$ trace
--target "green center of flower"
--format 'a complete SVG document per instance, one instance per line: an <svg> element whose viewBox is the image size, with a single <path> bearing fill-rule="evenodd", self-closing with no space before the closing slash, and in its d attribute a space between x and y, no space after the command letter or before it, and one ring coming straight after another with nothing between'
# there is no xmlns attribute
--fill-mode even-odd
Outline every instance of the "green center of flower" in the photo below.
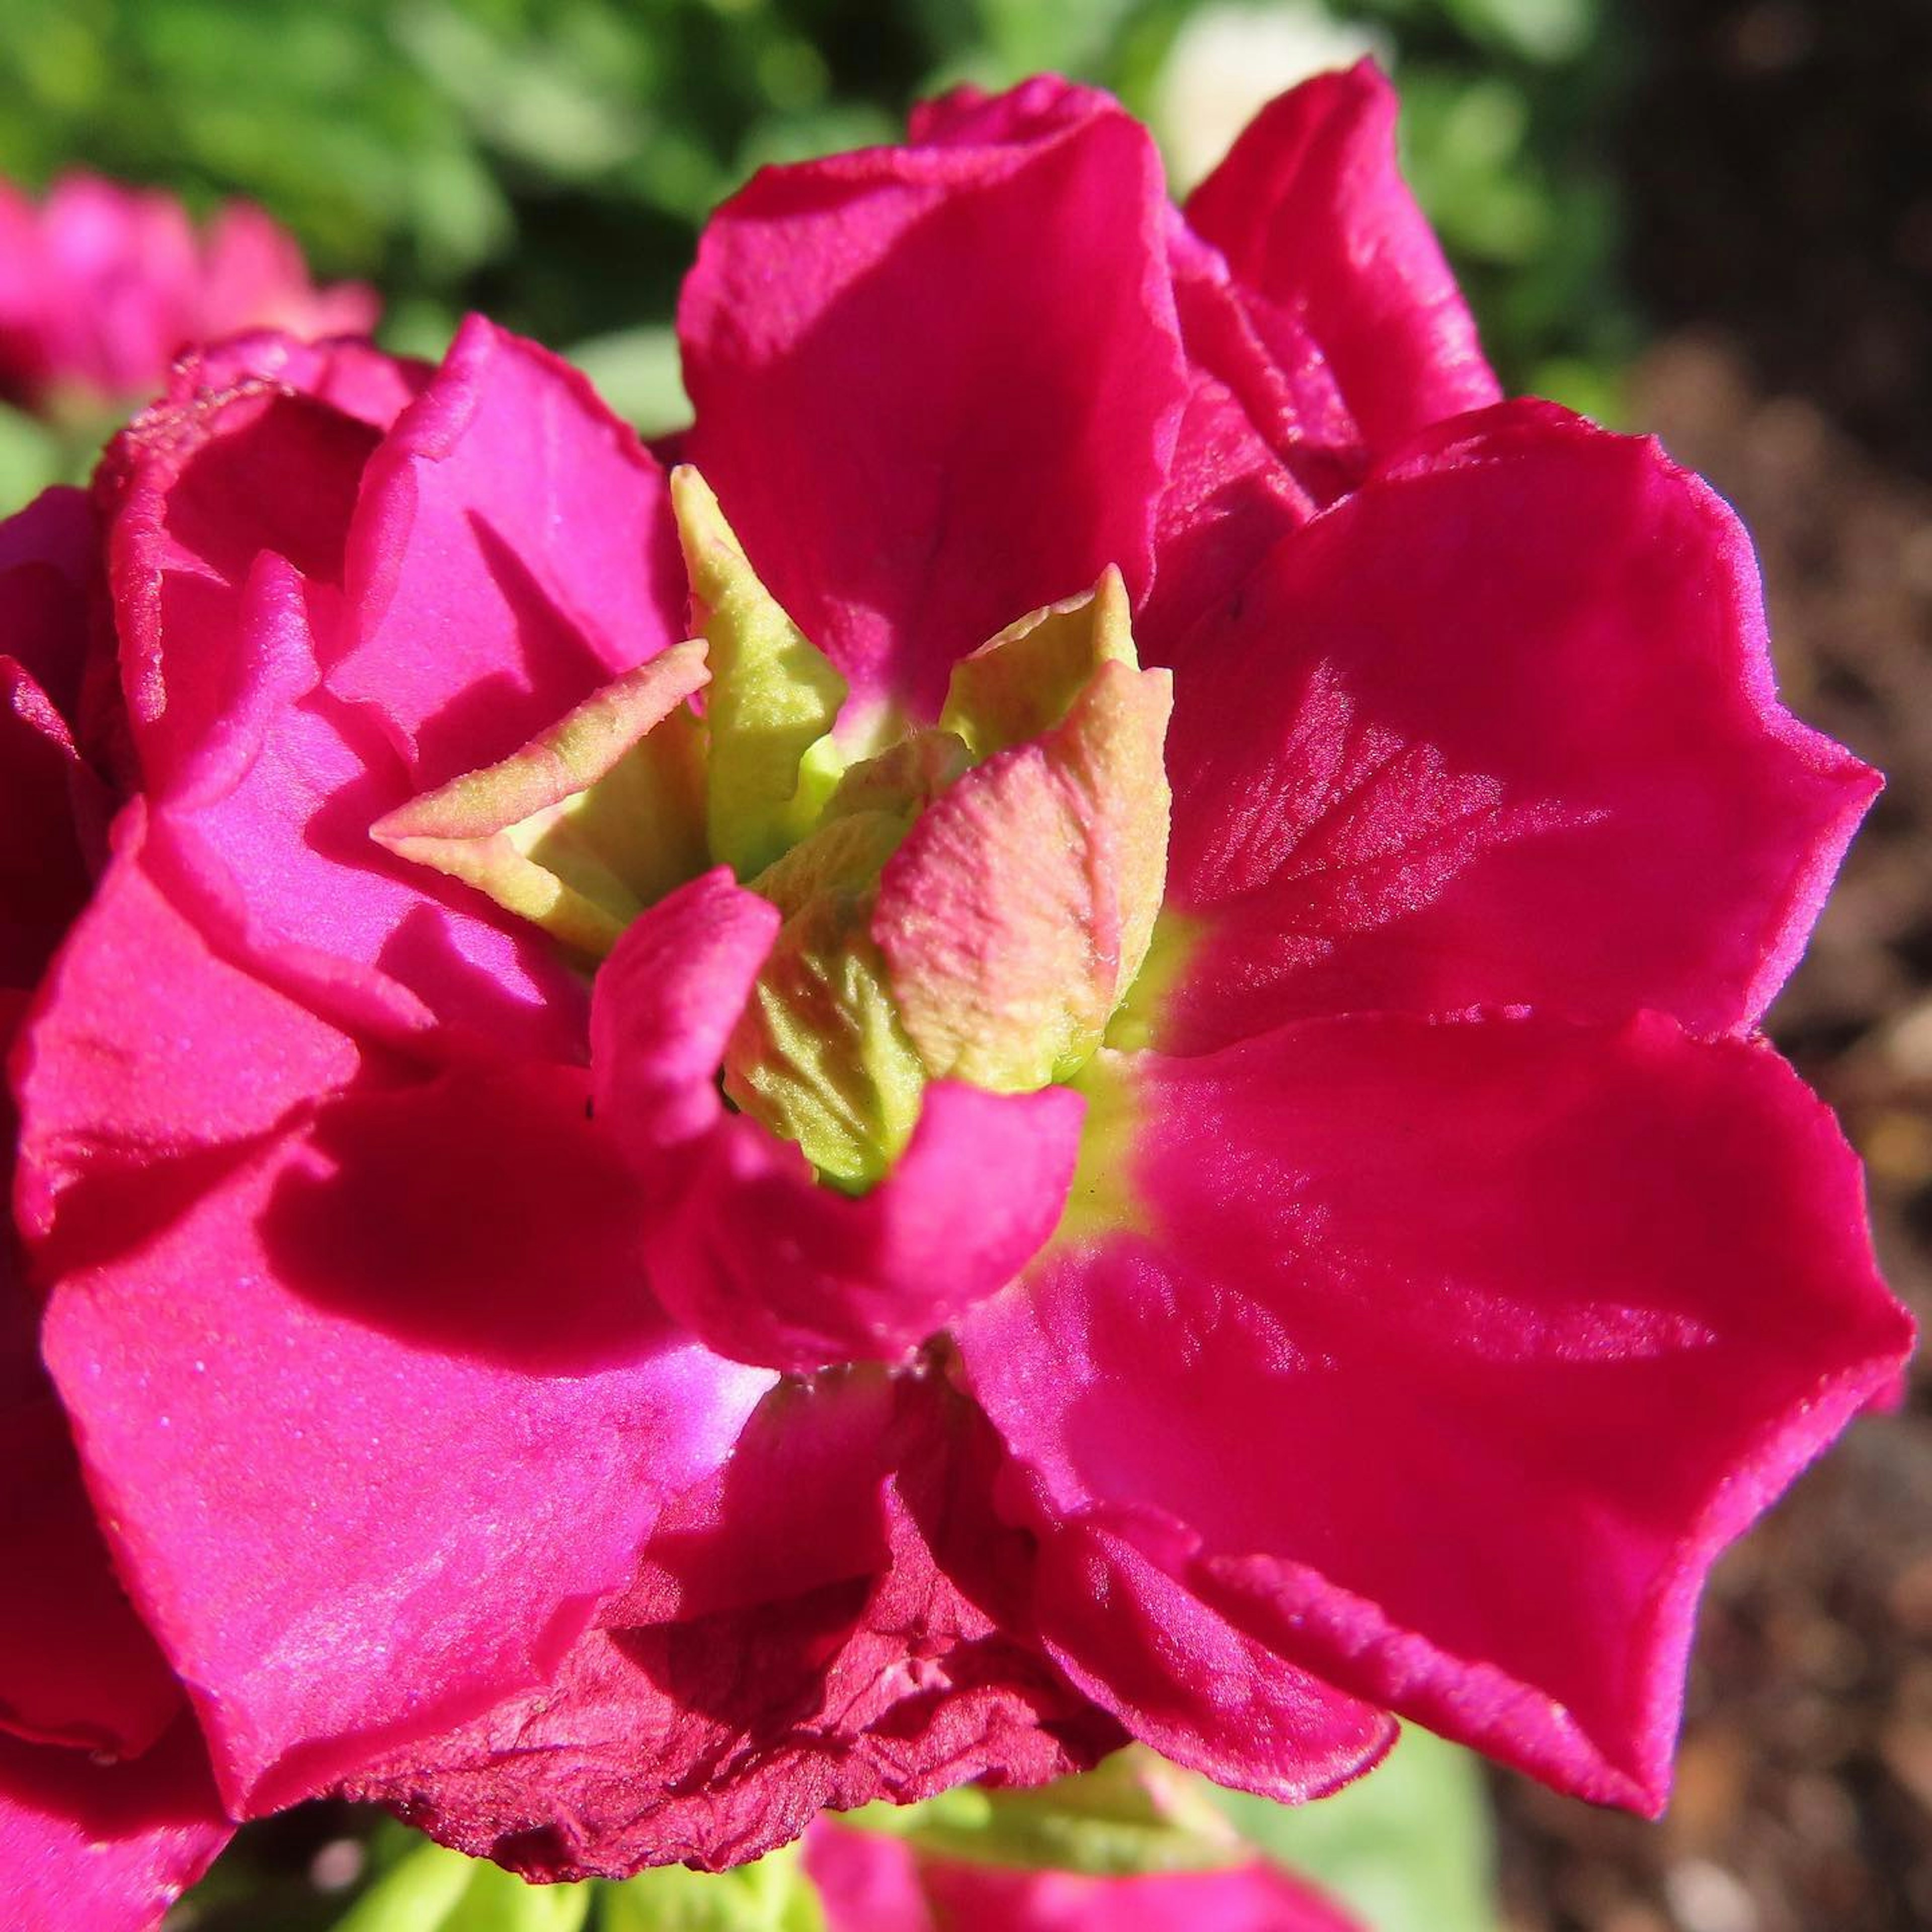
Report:
<svg viewBox="0 0 1932 1932"><path fill-rule="evenodd" d="M712 863L723 863L783 915L778 935L725 1052L724 1087L732 1102L800 1148L825 1180L856 1190L877 1181L907 1144L928 1080L951 1078L1011 1094L1073 1078L1100 1044L1146 958L1164 884L1169 800L1162 756L1172 698L1168 674L1138 668L1122 580L1110 569L1091 592L1028 614L956 666L938 720L892 736L854 731L843 680L764 587L702 478L686 468L670 479L699 636L615 680L513 756L412 800L374 828L390 850L465 880L594 965L645 908Z"/></svg>

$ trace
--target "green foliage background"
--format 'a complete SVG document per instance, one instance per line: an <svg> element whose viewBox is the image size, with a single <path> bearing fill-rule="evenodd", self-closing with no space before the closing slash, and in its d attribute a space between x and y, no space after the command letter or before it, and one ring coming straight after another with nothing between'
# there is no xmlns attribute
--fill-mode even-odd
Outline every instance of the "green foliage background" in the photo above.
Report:
<svg viewBox="0 0 1932 1932"><path fill-rule="evenodd" d="M260 200L299 236L321 274L368 279L385 291L392 346L433 353L470 307L582 357L619 406L658 427L676 413L674 358L664 330L704 214L759 163L894 138L912 99L962 77L998 86L1045 68L1104 82L1159 125L1160 76L1198 0L0 0L0 172L36 187L73 164L170 186L201 208L237 193ZM1412 172L1471 289L1506 380L1613 414L1612 376L1634 334L1615 280L1616 206L1602 129L1626 63L1607 0L1335 0L1328 12L1374 32L1398 71ZM1255 15L1321 19L1318 0L1252 0Z"/></svg>

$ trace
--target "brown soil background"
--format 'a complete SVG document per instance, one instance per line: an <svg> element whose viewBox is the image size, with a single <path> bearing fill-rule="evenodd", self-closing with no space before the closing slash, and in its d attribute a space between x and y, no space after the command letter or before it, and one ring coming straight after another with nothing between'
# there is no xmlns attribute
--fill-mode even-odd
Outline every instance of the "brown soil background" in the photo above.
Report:
<svg viewBox="0 0 1932 1932"><path fill-rule="evenodd" d="M1630 417L1736 503L1759 542L1783 687L1792 707L1886 772L1889 784L1857 842L1806 960L1772 1016L1772 1034L1836 1108L1868 1164L1874 1228L1890 1280L1924 1321L1932 1318L1932 0L1666 4L1642 9L1648 38L1616 162L1630 194L1629 272L1659 334L1633 376ZM1700 1626L1676 1798L1660 1827L1597 1811L1499 1775L1505 1920L1511 1932L1898 1932L1932 1926L1932 1378L1922 1356L1902 1414L1864 1420L1719 1567Z"/></svg>

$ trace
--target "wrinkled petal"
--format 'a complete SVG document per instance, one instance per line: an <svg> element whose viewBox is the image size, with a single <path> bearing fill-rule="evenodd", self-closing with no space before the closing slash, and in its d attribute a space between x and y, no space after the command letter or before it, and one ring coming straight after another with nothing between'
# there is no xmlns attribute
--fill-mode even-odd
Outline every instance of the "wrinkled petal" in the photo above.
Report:
<svg viewBox="0 0 1932 1932"><path fill-rule="evenodd" d="M884 1378L862 1370L784 1394L778 1426L754 1429L724 1478L730 1488L779 1493L811 1521L833 1514L812 1484L831 1466L847 1469L840 1504L878 1527L880 1553L842 1578L781 1542L776 1570L748 1605L670 1622L628 1622L621 1600L566 1660L552 1688L508 1703L435 1748L414 1751L354 1786L448 1844L544 1880L629 1872L680 1860L711 1870L742 1862L797 1836L818 1812L888 1798L908 1802L972 1779L1031 1785L1087 1766L1124 1738L1062 1682L1026 1641L1026 1537L999 1526L986 1501L998 1444L971 1408L935 1381ZM656 1556L701 1576L754 1561L753 1546L733 1509L710 1532L686 1513ZM639 1610L662 1601L655 1582L639 1592Z"/></svg>
<svg viewBox="0 0 1932 1932"><path fill-rule="evenodd" d="M1827 1112L1762 1046L1694 1042L1658 1016L1610 1031L1525 1019L1443 1025L1385 1016L1306 1023L1192 1060L1119 1056L1108 1063L1131 1118L1126 1224L1050 1251L1021 1287L976 1309L959 1337L974 1393L1060 1517L1124 1538L1208 1605L1298 1665L1585 1796L1655 1810L1664 1796L1696 1600L1711 1561L1898 1368L1911 1326L1874 1274L1856 1160Z"/></svg>
<svg viewBox="0 0 1932 1932"><path fill-rule="evenodd" d="M1083 1103L1065 1088L1005 1096L943 1080L927 1087L910 1144L881 1183L856 1199L816 1183L802 1154L745 1116L728 1112L715 1082L724 1048L780 922L777 908L734 884L721 868L674 892L632 925L598 974L591 1021L596 1118L626 1150L647 1199L641 1238L654 1292L674 1316L712 1346L738 1359L806 1371L830 1362L898 1356L1012 1276L1052 1231L1072 1177Z"/></svg>
<svg viewBox="0 0 1932 1932"><path fill-rule="evenodd" d="M1020 145L878 149L761 172L709 224L680 307L686 383L698 416L684 452L706 475L764 582L810 639L834 660L862 708L891 700L928 719L938 710L951 663L1023 613L1077 592L1115 563L1138 598L1150 580L1154 516L1186 389L1160 240L1167 213L1157 158L1144 131L1118 113L1074 116L1056 138Z"/></svg>
<svg viewBox="0 0 1932 1932"><path fill-rule="evenodd" d="M162 1226L133 1231L122 1252L55 1285L44 1339L122 1570L139 1609L195 1696L225 1796L236 1809L266 1810L321 1788L378 1754L440 1731L549 1675L608 1593L629 1578L638 1544L664 1498L700 1478L723 1456L769 1377L720 1363L670 1329L646 1295L634 1256L626 1179L586 1119L580 1076L461 1076L343 1098L223 1172L176 1187ZM139 1175L92 1202L95 1217L154 1214Z"/></svg>
<svg viewBox="0 0 1932 1932"><path fill-rule="evenodd" d="M338 583L342 574L344 538L364 464L379 440L373 425L281 382L282 374L316 373L315 365L284 362L271 338L218 351L208 364L190 356L173 370L166 397L135 419L109 448L94 488L109 520L109 580L120 642L123 683L146 788L164 795L182 764L220 728L236 680L241 592L260 554L273 551L310 579ZM274 373L264 373L250 350L262 350Z"/></svg>
<svg viewBox="0 0 1932 1932"><path fill-rule="evenodd" d="M198 349L190 363L198 388L214 392L242 382L265 381L321 402L381 432L388 430L434 374L430 364L387 352L370 343L351 338L308 341L276 330L257 328Z"/></svg>
<svg viewBox="0 0 1932 1932"><path fill-rule="evenodd" d="M1282 1869L1258 1862L1216 1870L1103 1877L1056 1870L1027 1870L921 1855L901 1840L822 1820L807 1833L803 1859L825 1910L828 1932L947 1932L952 1928L998 1928L998 1932L1360 1932L1357 1922Z"/></svg>
<svg viewBox="0 0 1932 1932"><path fill-rule="evenodd" d="M14 1932L149 1932L166 1908L208 1868L234 1829L217 1802L199 1735L184 1713L170 1736L139 1760L104 1767L81 1753L0 1738L0 1920Z"/></svg>
<svg viewBox="0 0 1932 1932"><path fill-rule="evenodd" d="M1185 211L1193 230L1222 251L1238 283L1310 333L1339 380L1342 394L1373 450L1387 448L1436 420L1497 401L1502 392L1478 346L1474 323L1427 223L1398 172L1395 151L1396 95L1371 62L1317 76L1276 99L1250 124L1222 163L1190 197Z"/></svg>
<svg viewBox="0 0 1932 1932"><path fill-rule="evenodd" d="M80 1477L65 1420L49 1392L0 1412L0 1574L12 1580L0 1595L0 1729L37 1743L81 1746L104 1760L135 1756L148 1750L184 1707L182 1690L116 1581Z"/></svg>
<svg viewBox="0 0 1932 1932"><path fill-rule="evenodd" d="M1170 1048L1197 1051L1300 1016L1353 1010L1452 1013L1479 1004L1530 1003L1590 1020L1654 1006L1702 1031L1742 1029L1757 1018L1795 962L1846 844L1877 782L1858 760L1789 716L1776 699L1750 544L1728 508L1647 442L1609 436L1548 405L1516 405L1426 446L1281 544L1246 586L1198 628L1181 655L1168 753L1175 797L1168 902L1190 942L1159 1037Z"/></svg>
<svg viewBox="0 0 1932 1932"><path fill-rule="evenodd" d="M662 473L630 429L606 410L583 376L548 352L476 316L466 322L429 387L398 422L369 466L349 545L348 602L355 632L344 657L328 668L333 691L379 713L413 771L412 790L430 788L505 757L604 683L685 637L683 577Z"/></svg>

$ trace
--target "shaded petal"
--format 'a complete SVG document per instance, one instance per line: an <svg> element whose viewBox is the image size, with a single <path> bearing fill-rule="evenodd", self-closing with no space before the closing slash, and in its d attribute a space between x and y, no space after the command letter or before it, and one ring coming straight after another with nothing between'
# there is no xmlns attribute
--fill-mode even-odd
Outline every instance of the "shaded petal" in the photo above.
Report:
<svg viewBox="0 0 1932 1932"><path fill-rule="evenodd" d="M1218 1611L1304 1667L1587 1796L1655 1810L1664 1796L1695 1604L1710 1562L1898 1368L1912 1328L1874 1271L1856 1162L1828 1114L1768 1048L1697 1042L1654 1015L1615 1032L1526 1019L1440 1026L1394 1016L1310 1022L1197 1060L1113 1058L1137 1126L1129 1160L1137 1219L1115 1232L1051 1251L1021 1288L976 1309L960 1334L974 1393L1062 1516L1112 1528Z"/></svg>
<svg viewBox="0 0 1932 1932"><path fill-rule="evenodd" d="M100 567L100 540L93 508L84 491L56 486L0 524L0 654L14 659L45 692L59 715L72 724L77 718L90 643L89 591Z"/></svg>
<svg viewBox="0 0 1932 1932"><path fill-rule="evenodd" d="M43 1342L130 1592L196 1698L224 1794L236 1809L266 1810L323 1787L380 1753L437 1732L548 1676L590 1621L598 1599L629 1578L638 1544L664 1497L699 1479L723 1456L769 1378L712 1358L671 1330L648 1298L634 1254L627 1178L586 1116L581 1077L534 1072L518 1078L464 1075L343 1098L199 1186L176 1184L170 1219L122 1254L56 1283Z"/></svg>
<svg viewBox="0 0 1932 1932"><path fill-rule="evenodd" d="M1532 1003L1589 1020L1655 1006L1701 1031L1740 1029L1757 1018L1792 966L1876 778L1852 757L1792 718L1776 700L1750 542L1726 506L1648 442L1610 436L1549 405L1510 405L1431 442L1281 544L1243 590L1198 627L1180 656L1168 754L1175 796L1168 905L1193 922L1194 946L1160 1037L1164 1047L1196 1051L1299 1016L1348 1010L1454 1012L1478 1004Z"/></svg>
<svg viewBox="0 0 1932 1932"><path fill-rule="evenodd" d="M597 1118L626 1148L647 1202L641 1238L654 1292L690 1330L734 1358L801 1371L839 1361L900 1355L1017 1273L1052 1231L1072 1174L1083 1103L1066 1088L998 1096L952 1081L929 1084L910 1144L879 1185L856 1199L817 1184L799 1150L725 1107L716 1083L725 1045L780 922L777 908L741 888L721 868L673 893L632 925L598 974L591 1030Z"/></svg>
<svg viewBox="0 0 1932 1932"><path fill-rule="evenodd" d="M879 1535L878 1548L844 1576L826 1576L867 1553L835 1528L831 1546L848 1553L836 1566L806 1554L804 1539L782 1539L758 1599L670 1623L629 1620L662 1602L659 1582L648 1582L632 1606L620 1601L566 1661L553 1688L512 1702L432 1749L417 1749L356 1786L448 1844L546 1880L683 1861L710 1870L742 1862L797 1836L818 1813L886 1797L908 1802L970 1780L1032 1785L1086 1766L1123 1741L1118 1730L1070 1690L1026 1640L1027 1537L999 1525L986 1500L998 1447L978 1414L940 1382L858 1372L768 1397L780 1411L752 1429L728 1473L710 1537L692 1513L681 1512L668 1549L649 1552L715 1584L723 1565L752 1576L754 1538L776 1507L830 1525L848 1509ZM760 1492L769 1499L746 1521L737 1516L738 1498ZM830 1496L814 1486L830 1474L839 1486Z"/></svg>
<svg viewBox="0 0 1932 1932"><path fill-rule="evenodd" d="M712 484L761 578L809 638L836 662L861 706L894 700L925 720L938 712L951 662L1022 614L1079 591L1116 563L1137 598L1150 579L1154 521L1186 388L1162 242L1167 213L1158 160L1146 133L1119 112L1071 115L1053 138L1018 145L883 148L762 172L712 219L680 305L686 382L698 417L684 452Z"/></svg>
<svg viewBox="0 0 1932 1932"><path fill-rule="evenodd" d="M233 1832L209 1780L206 1754L191 1721L184 1713L168 1737L139 1760L104 1768L82 1754L0 1738L0 1920L16 1932L148 1932L168 1906L202 1874Z"/></svg>
<svg viewBox="0 0 1932 1932"><path fill-rule="evenodd" d="M71 922L86 902L92 880L85 828L97 835L107 814L104 789L76 752L68 725L32 675L13 658L0 656L0 986L24 992L34 986ZM0 574L0 596L9 581ZM0 1029L0 1044L10 1029Z"/></svg>
<svg viewBox="0 0 1932 1932"><path fill-rule="evenodd" d="M0 1464L6 1486L0 1493L0 1574L13 1580L0 1594L0 1729L40 1744L83 1746L100 1760L138 1756L152 1746L184 1706L182 1692L115 1579L81 1478L64 1419L50 1390L0 1412Z"/></svg>
<svg viewBox="0 0 1932 1932"><path fill-rule="evenodd" d="M1319 75L1274 100L1258 116L1186 204L1190 226L1223 252L1238 282L1306 329L1326 358L1372 449L1386 449L1435 420L1497 401L1502 392L1479 348L1474 324L1429 225L1398 172L1395 151L1396 95L1371 62L1347 71Z"/></svg>
<svg viewBox="0 0 1932 1932"><path fill-rule="evenodd" d="M684 637L685 584L662 472L630 429L605 408L583 376L544 350L474 316L465 322L428 388L397 423L369 466L349 545L349 649L328 670L333 692L375 708L412 769L412 790L430 788L506 757L602 685Z"/></svg>

